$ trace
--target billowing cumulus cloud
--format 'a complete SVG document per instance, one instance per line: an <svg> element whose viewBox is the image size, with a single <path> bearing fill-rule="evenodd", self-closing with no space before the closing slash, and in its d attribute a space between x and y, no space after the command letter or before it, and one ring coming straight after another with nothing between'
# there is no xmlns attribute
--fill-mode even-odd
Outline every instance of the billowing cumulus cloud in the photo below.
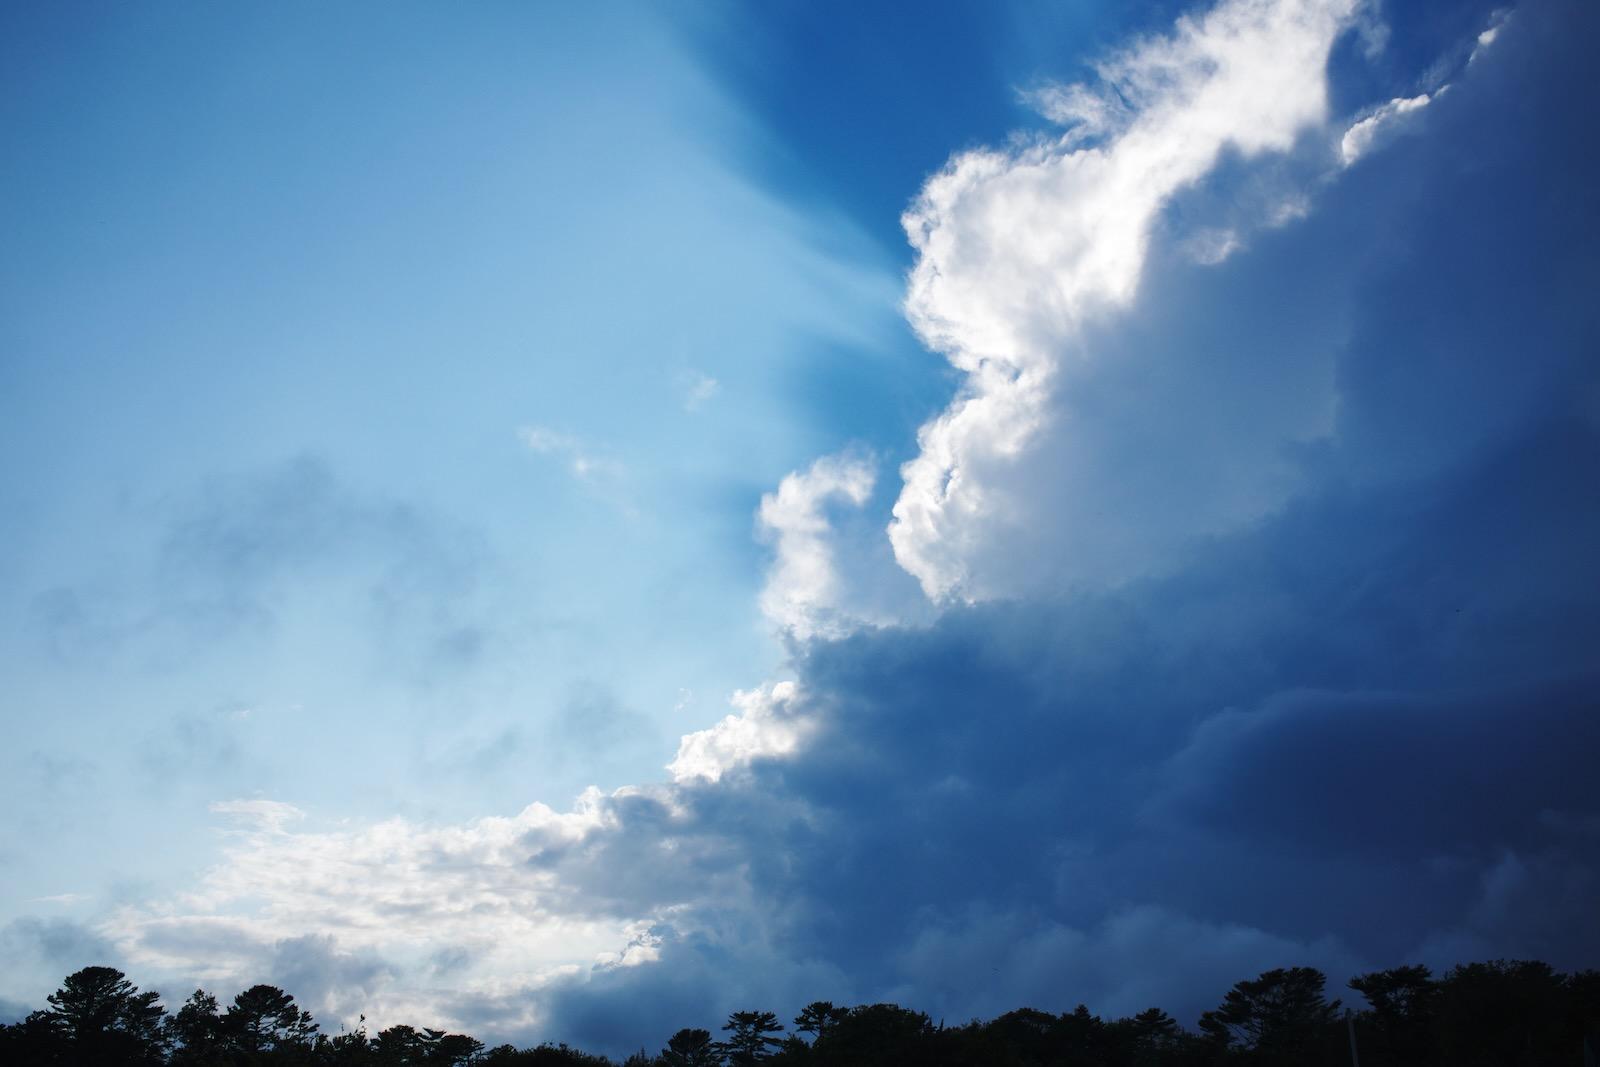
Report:
<svg viewBox="0 0 1600 1067"><path fill-rule="evenodd" d="M1327 113L1326 54L1355 17L1345 6L1226 4L1101 66L1113 94L1086 87L1035 94L1048 116L1082 121L1052 141L959 156L930 182L906 219L919 254L907 308L920 333L967 375L951 407L923 428L888 529L898 559L930 595L980 599L1109 586L1177 569L1198 544L1263 520L1318 485L1334 461L1351 477L1405 481L1525 418L1574 351L1574 336L1523 345L1514 334L1564 329L1567 318L1533 315L1531 285L1477 269L1488 241L1544 252L1549 230L1509 235L1510 217L1486 181L1512 181L1489 138L1466 116L1505 113L1510 65L1450 59L1428 93L1376 101L1341 117ZM1465 376L1451 368L1482 330L1526 351L1523 360L1482 360ZM1416 301L1456 301L1463 286L1475 290L1469 307L1414 314ZM1269 102L1233 100L1238 85L1273 86ZM1436 257L1393 242L1398 232L1436 243ZM1394 140L1401 131L1435 135L1426 149ZM1573 101L1554 98L1551 113L1569 113ZM1466 180L1460 168L1487 168L1479 181Z"/></svg>
<svg viewBox="0 0 1600 1067"><path fill-rule="evenodd" d="M666 767L676 781L683 782L701 778L714 782L730 771L747 766L756 759L789 755L798 749L807 731L808 721L795 714L798 692L794 681L770 683L756 690L736 692L731 699L740 712L729 715L712 727L683 736L675 760Z"/></svg>
<svg viewBox="0 0 1600 1067"><path fill-rule="evenodd" d="M834 561L833 530L824 507L835 501L859 507L869 499L877 477L871 463L862 458L843 456L818 459L807 471L790 474L782 480L776 492L763 496L758 513L759 530L773 545L774 559L761 600L763 612L779 627L801 638L842 633L851 621L841 606L842 583Z"/></svg>
<svg viewBox="0 0 1600 1067"><path fill-rule="evenodd" d="M911 578L895 564L872 499L878 486L877 463L871 456L851 449L815 460L807 469L784 476L776 490L763 495L755 517L757 538L771 547L772 558L759 600L762 611L784 639L794 641L839 637L863 626L916 622L931 617L934 611Z"/></svg>
<svg viewBox="0 0 1600 1067"><path fill-rule="evenodd" d="M989 556L1005 552L1003 530L1038 520L1015 464L1047 425L1060 419L1058 392L1105 355L1085 343L1084 330L1096 318L1125 307L1135 298L1155 224L1172 197L1201 180L1228 151L1247 158L1290 149L1299 135L1324 118L1327 106L1325 67L1331 46L1356 13L1356 0L1231 0L1202 15L1181 20L1173 35L1143 42L1101 64L1099 86L1043 90L1036 97L1047 117L1069 125L1065 133L1017 149L972 151L957 157L927 184L904 222L918 256L905 305L919 336L967 376L953 405L919 432L920 455L907 465L890 532L897 558L931 596L983 596L1020 590L988 572ZM1103 503L1086 495L1079 508Z"/></svg>
<svg viewBox="0 0 1600 1067"><path fill-rule="evenodd" d="M442 827L403 822L327 827L259 798L218 807L237 820L222 861L188 897L127 907L98 929L122 958L154 972L238 980L303 959L308 983L339 975L371 1016L626 1052L746 1007L791 1012L806 1000L896 1000L956 1021L1020 1005L1130 1013L1158 1003L1190 1022L1234 981L1268 967L1309 963L1340 980L1364 968L1489 956L1540 956L1561 967L1592 965L1600 944L1590 913L1600 877L1600 783L1585 762L1599 744L1600 382L1593 160L1572 159L1600 107L1584 44L1599 27L1592 6L1547 3L1524 8L1400 137L1343 166L1339 140L1362 113L1325 123L1327 52L1354 14L1349 4L1231 2L1105 64L1111 95L1059 90L1040 104L1077 131L1021 151L958 156L912 211L921 253L909 303L918 327L968 375L964 393L924 433L896 513L895 550L930 593L956 595L926 625L819 626L853 592L826 505L870 506L871 472L834 458L787 479L762 507L776 557L769 609L793 634L792 679L739 693L732 716L684 739L665 783L586 794L566 813L536 803L517 815ZM1207 229L1237 232L1237 246L1197 256L1192 238ZM1303 151L1315 165L1264 167L1264 154ZM1252 204L1253 230L1227 217L1225 202Z"/></svg>

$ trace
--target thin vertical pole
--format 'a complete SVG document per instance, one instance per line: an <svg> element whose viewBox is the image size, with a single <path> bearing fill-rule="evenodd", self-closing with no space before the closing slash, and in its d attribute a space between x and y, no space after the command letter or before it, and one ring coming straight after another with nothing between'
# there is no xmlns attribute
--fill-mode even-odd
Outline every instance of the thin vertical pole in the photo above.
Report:
<svg viewBox="0 0 1600 1067"><path fill-rule="evenodd" d="M1354 1025L1354 1018L1353 1014L1347 1011L1345 1015L1349 1037L1351 1060L1352 1067L1360 1067L1359 1060L1359 1056Z"/></svg>

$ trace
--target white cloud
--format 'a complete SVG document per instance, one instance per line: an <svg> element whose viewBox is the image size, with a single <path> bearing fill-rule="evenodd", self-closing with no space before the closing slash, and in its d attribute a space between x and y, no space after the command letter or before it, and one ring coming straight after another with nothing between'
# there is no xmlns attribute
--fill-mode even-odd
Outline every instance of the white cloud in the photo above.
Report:
<svg viewBox="0 0 1600 1067"><path fill-rule="evenodd" d="M929 181L903 221L918 256L904 306L917 334L967 376L950 407L919 431L920 454L901 469L905 483L888 530L897 559L931 597L974 594L971 563L989 525L1014 521L1024 504L989 476L1026 451L1049 416L1051 391L1090 355L1081 349L1081 330L1099 314L1128 306L1139 282L1152 226L1171 197L1201 179L1230 147L1245 157L1289 150L1300 133L1323 121L1326 109L1325 67L1331 45L1358 12L1358 0L1227 0L1202 17L1181 19L1173 35L1146 41L1100 65L1101 86L1040 90L1033 99L1050 117L1075 124L1066 133L1019 148L965 152ZM1105 139L1085 145L1085 132Z"/></svg>
<svg viewBox="0 0 1600 1067"><path fill-rule="evenodd" d="M1066 85L1052 84L1024 93L1024 100L1044 117L1068 129L1069 135L1074 141L1091 139L1111 132L1127 119L1128 104L1116 95L1096 92L1081 84Z"/></svg>
<svg viewBox="0 0 1600 1067"><path fill-rule="evenodd" d="M686 817L681 788L721 780L758 759L797 753L812 729L795 682L781 681L732 695L733 712L711 728L684 736L669 770L675 784L585 791L568 812L535 802L511 817L487 817L456 825L425 825L398 818L374 824L311 830L293 826L307 815L290 803L258 798L215 802L209 809L241 824L227 833L222 856L192 891L160 901L121 907L98 927L130 964L154 975L175 975L217 986L260 980L286 958L327 957L328 965L371 971L371 979L352 992L332 983L308 1005L331 1019L366 1014L370 1029L404 1021L470 1029L482 1021L457 1015L452 1005L493 1005L494 1024L502 1033L544 1026L538 993L556 982L611 968L635 968L658 960L664 932L681 923L682 891L707 889L698 880L654 884L632 904L601 898L561 871L563 862L623 831L618 808L639 797L660 803L671 819ZM672 828L660 825L664 846Z"/></svg>
<svg viewBox="0 0 1600 1067"><path fill-rule="evenodd" d="M1370 150L1385 136L1398 128L1408 116L1426 107L1432 100L1431 94L1424 93L1410 98L1395 98L1378 107L1349 127L1340 140L1340 157L1345 166L1351 165Z"/></svg>
<svg viewBox="0 0 1600 1067"><path fill-rule="evenodd" d="M1190 256L1197 262L1203 265L1210 266L1221 263L1243 247L1241 240L1236 231L1226 228L1205 228L1192 235L1185 245Z"/></svg>
<svg viewBox="0 0 1600 1067"><path fill-rule="evenodd" d="M370 1030L400 1022L475 1030L484 1020L459 1013L489 1011L498 1033L547 1027L541 992L564 980L657 962L666 937L689 921L684 894L721 893L743 900L739 874L712 887L680 865L692 862L693 840L674 842L672 825L657 825L643 855L628 851L643 878L635 898L601 895L562 867L587 849L632 848L618 807L640 797L660 804L669 822L687 817L682 788L721 780L755 760L798 752L811 730L795 682L784 681L733 694L734 713L709 729L685 736L669 770L676 784L585 791L568 812L536 802L512 817L488 817L457 825L429 826L397 818L369 825L312 831L291 828L305 813L286 803L257 799L217 802L210 810L245 821L194 890L162 901L121 907L99 926L130 965L157 977L165 974L221 988L264 979L286 960L308 966L308 956L369 976L354 990L329 982L319 996L301 996L327 1023L365 1013ZM687 853L655 856L681 843Z"/></svg>
<svg viewBox="0 0 1600 1067"><path fill-rule="evenodd" d="M1415 115L1451 89L1450 82L1442 82L1431 93L1425 92L1413 97L1393 99L1369 111L1347 128L1340 141L1340 155L1343 165L1349 166L1381 144L1393 134L1402 131ZM1512 16L1508 8L1492 12L1488 27L1478 35L1467 60L1468 66L1478 61L1497 39Z"/></svg>
<svg viewBox="0 0 1600 1067"><path fill-rule="evenodd" d="M675 759L667 768L676 782L683 783L699 779L715 782L731 771L748 765L753 759L790 754L797 751L809 729L809 722L797 713L797 688L794 682L784 681L733 694L732 703L740 709L738 714L729 715L711 728L683 736Z"/></svg>
<svg viewBox="0 0 1600 1067"><path fill-rule="evenodd" d="M780 627L800 639L841 634L856 620L844 606L845 591L835 563L834 531L824 507L837 500L859 508L870 498L876 474L867 460L845 456L819 458L807 471L788 474L775 492L763 496L758 513L759 533L774 545L775 558L761 596L762 611Z"/></svg>
<svg viewBox="0 0 1600 1067"><path fill-rule="evenodd" d="M535 986L608 959L642 962L650 951L636 919L591 915L536 862L542 854L574 846L614 822L599 791L590 789L568 813L535 803L513 817L487 817L460 826L427 827L396 819L365 827L318 832L288 832L284 823L303 814L286 804L257 800L216 803L211 810L255 820L253 827L232 836L222 858L194 891L161 904L120 909L103 928L135 965L217 981L257 981L277 946L304 937L327 938L337 954L378 957L397 965L406 976L359 1006L375 1026L421 1018L452 1023L442 1016L443 990L430 985L426 960L443 949L464 955L471 963L449 979L454 992L494 995Z"/></svg>
<svg viewBox="0 0 1600 1067"><path fill-rule="evenodd" d="M1469 64L1477 61L1495 43L1506 24L1510 21L1512 14L1511 9L1497 9L1491 14L1489 26L1479 34L1468 60Z"/></svg>

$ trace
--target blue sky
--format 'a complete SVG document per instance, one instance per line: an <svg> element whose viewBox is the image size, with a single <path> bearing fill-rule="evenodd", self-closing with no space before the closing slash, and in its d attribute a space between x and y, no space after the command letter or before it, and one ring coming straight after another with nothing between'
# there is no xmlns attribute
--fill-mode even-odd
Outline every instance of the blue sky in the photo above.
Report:
<svg viewBox="0 0 1600 1067"><path fill-rule="evenodd" d="M79 965L107 961L165 992L277 981L317 1012L626 1051L739 1008L892 999L956 1018L1017 1007L1197 1011L1254 970L1304 962L1330 971L1519 954L1593 965L1597 792L1580 754L1595 750L1600 379L1597 375L1594 14L1582 5L1265 0L1117 5L582 5L7 8L1 33L0 602L3 1006L20 1013Z"/></svg>

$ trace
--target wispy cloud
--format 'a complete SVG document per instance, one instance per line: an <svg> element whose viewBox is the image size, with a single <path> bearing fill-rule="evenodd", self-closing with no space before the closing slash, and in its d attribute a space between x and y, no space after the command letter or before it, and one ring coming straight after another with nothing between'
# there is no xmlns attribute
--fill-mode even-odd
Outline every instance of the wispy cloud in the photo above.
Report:
<svg viewBox="0 0 1600 1067"><path fill-rule="evenodd" d="M1501 8L1492 13L1489 24L1477 37L1473 48L1468 58L1468 64L1478 61L1486 51L1493 46L1503 30L1514 14L1510 8Z"/></svg>
<svg viewBox="0 0 1600 1067"><path fill-rule="evenodd" d="M624 468L620 462L596 453L590 446L575 436L541 426L529 425L519 428L517 434L522 443L534 453L563 460L574 479L590 484L616 480L624 474Z"/></svg>
<svg viewBox="0 0 1600 1067"><path fill-rule="evenodd" d="M282 833L288 825L304 819L305 813L300 809L288 803L266 799L238 799L214 802L208 806L213 813L232 816L240 820L252 830L270 833Z"/></svg>
<svg viewBox="0 0 1600 1067"><path fill-rule="evenodd" d="M1397 128L1405 117L1426 107L1439 92L1444 92L1443 87L1434 94L1421 94L1414 97L1393 99L1379 106L1350 126L1343 135L1340 142L1340 155L1344 165L1349 166L1372 148L1380 137Z"/></svg>
<svg viewBox="0 0 1600 1067"><path fill-rule="evenodd" d="M1409 97L1397 97L1370 109L1346 129L1339 142L1340 159L1345 166L1349 166L1391 137L1408 127L1418 113L1451 89L1449 81L1436 81L1434 89ZM1511 17L1510 10L1502 9L1492 13L1488 27L1477 36L1466 62L1467 67L1478 61L1496 41Z"/></svg>
<svg viewBox="0 0 1600 1067"><path fill-rule="evenodd" d="M685 410L691 413L698 412L720 392L720 384L717 379L697 371L688 373L685 380L683 405Z"/></svg>

